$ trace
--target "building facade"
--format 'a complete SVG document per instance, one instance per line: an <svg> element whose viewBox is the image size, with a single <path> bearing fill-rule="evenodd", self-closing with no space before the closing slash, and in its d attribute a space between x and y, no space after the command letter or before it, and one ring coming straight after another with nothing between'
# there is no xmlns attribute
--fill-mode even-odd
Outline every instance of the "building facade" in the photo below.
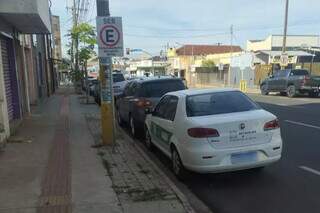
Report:
<svg viewBox="0 0 320 213"><path fill-rule="evenodd" d="M286 47L286 51L290 51L301 50L301 48L319 48L320 46L320 37L317 35L288 35L287 38ZM270 35L270 36L263 40L248 40L246 50L255 52L256 51L263 51L267 50L272 51L282 51L283 40L283 36L281 35Z"/></svg>
<svg viewBox="0 0 320 213"><path fill-rule="evenodd" d="M0 1L0 12L0 143L12 133L17 125L19 125L24 117L30 114L32 104L38 103L41 97L46 97L54 92L53 85L54 75L50 65L52 56L51 50L52 46L50 37L51 27L49 5L48 1L38 0L26 0L22 1L16 0ZM36 36L31 34L37 34Z"/></svg>
<svg viewBox="0 0 320 213"><path fill-rule="evenodd" d="M203 75L205 79L206 78L204 73L210 71L207 69L201 69L204 60L211 60L215 62L229 60L229 64L231 56L243 50L238 46L222 45L185 45L177 49L173 48L168 50L168 62L170 65L169 72L179 77L184 78L187 82L188 86L195 87L202 78ZM227 66L223 68L223 73L219 74L219 79L224 82L228 73L228 68ZM201 74L197 74L198 70L201 70Z"/></svg>

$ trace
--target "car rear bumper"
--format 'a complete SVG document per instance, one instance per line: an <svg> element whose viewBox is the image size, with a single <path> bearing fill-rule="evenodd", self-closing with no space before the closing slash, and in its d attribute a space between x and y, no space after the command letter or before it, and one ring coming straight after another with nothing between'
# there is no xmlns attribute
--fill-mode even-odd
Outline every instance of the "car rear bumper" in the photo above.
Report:
<svg viewBox="0 0 320 213"><path fill-rule="evenodd" d="M302 86L300 89L300 90L307 91L319 92L320 90L320 86Z"/></svg>
<svg viewBox="0 0 320 213"><path fill-rule="evenodd" d="M230 171L234 171L253 168L266 166L280 160L282 151L282 143L281 138L280 140L276 140L270 143L258 145L247 147L236 148L232 149L218 150L213 151L204 153L194 152L185 152L182 158L184 166L188 169L195 172L202 173L217 173ZM256 153L255 159L241 162L237 162L233 160L234 155L240 154L244 154L247 153Z"/></svg>

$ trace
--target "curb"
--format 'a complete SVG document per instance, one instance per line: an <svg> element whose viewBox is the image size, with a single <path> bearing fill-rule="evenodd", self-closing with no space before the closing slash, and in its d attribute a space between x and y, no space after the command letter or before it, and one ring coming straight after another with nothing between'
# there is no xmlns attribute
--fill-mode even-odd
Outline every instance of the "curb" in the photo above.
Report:
<svg viewBox="0 0 320 213"><path fill-rule="evenodd" d="M187 213L196 213L194 209L192 207L185 195L178 188L166 175L150 158L138 145L135 145L135 147L139 153L140 154L145 158L148 163L161 175L171 188L176 194L178 198L182 204L186 212ZM126 140L130 141L131 143L135 143L135 140L130 137L123 129L117 126L117 130L120 132L125 136Z"/></svg>

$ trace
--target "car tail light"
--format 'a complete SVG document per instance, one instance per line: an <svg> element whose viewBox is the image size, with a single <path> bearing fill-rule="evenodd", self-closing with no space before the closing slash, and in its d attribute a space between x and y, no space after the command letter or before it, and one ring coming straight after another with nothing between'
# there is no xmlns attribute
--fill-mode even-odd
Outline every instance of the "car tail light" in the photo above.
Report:
<svg viewBox="0 0 320 213"><path fill-rule="evenodd" d="M218 131L216 129L208 128L192 128L188 129L188 134L190 137L197 138L203 138L214 137L218 137L220 136Z"/></svg>
<svg viewBox="0 0 320 213"><path fill-rule="evenodd" d="M267 131L276 129L280 128L279 120L277 119L270 121L266 123L265 123L264 127L264 131Z"/></svg>
<svg viewBox="0 0 320 213"><path fill-rule="evenodd" d="M302 83L302 85L305 85L307 82L308 80L309 82L310 78L309 76L304 76Z"/></svg>
<svg viewBox="0 0 320 213"><path fill-rule="evenodd" d="M137 99L136 101L136 105L139 107L145 108L146 107L152 107L152 102L150 100L144 99Z"/></svg>

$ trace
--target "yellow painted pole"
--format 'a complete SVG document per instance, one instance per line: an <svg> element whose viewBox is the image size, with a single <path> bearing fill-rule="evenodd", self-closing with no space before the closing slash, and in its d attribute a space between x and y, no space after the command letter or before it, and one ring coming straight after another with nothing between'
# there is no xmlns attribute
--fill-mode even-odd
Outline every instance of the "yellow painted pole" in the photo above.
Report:
<svg viewBox="0 0 320 213"><path fill-rule="evenodd" d="M113 83L112 74L112 57L108 57L104 59L108 61L103 63L99 60L100 65L99 76L100 80L101 102L101 117L102 139L102 145L109 145L114 144L115 140L114 117L114 111L113 113L114 108L113 87L112 88ZM97 17L110 17L109 4L109 0L96 0L97 10ZM109 64L107 65L101 65L103 64Z"/></svg>
<svg viewBox="0 0 320 213"><path fill-rule="evenodd" d="M100 65L100 71L99 71L101 91L101 119L102 137L102 141L103 145L109 145L113 143L115 138L114 133L114 123L113 102L113 97L111 100L107 100L105 96L111 95L105 93L111 92L112 97L113 96L112 91L112 70L107 68L109 67L108 66L102 65ZM105 70L107 70L107 74L108 76L104 75L106 74ZM112 67L112 65L109 66Z"/></svg>

